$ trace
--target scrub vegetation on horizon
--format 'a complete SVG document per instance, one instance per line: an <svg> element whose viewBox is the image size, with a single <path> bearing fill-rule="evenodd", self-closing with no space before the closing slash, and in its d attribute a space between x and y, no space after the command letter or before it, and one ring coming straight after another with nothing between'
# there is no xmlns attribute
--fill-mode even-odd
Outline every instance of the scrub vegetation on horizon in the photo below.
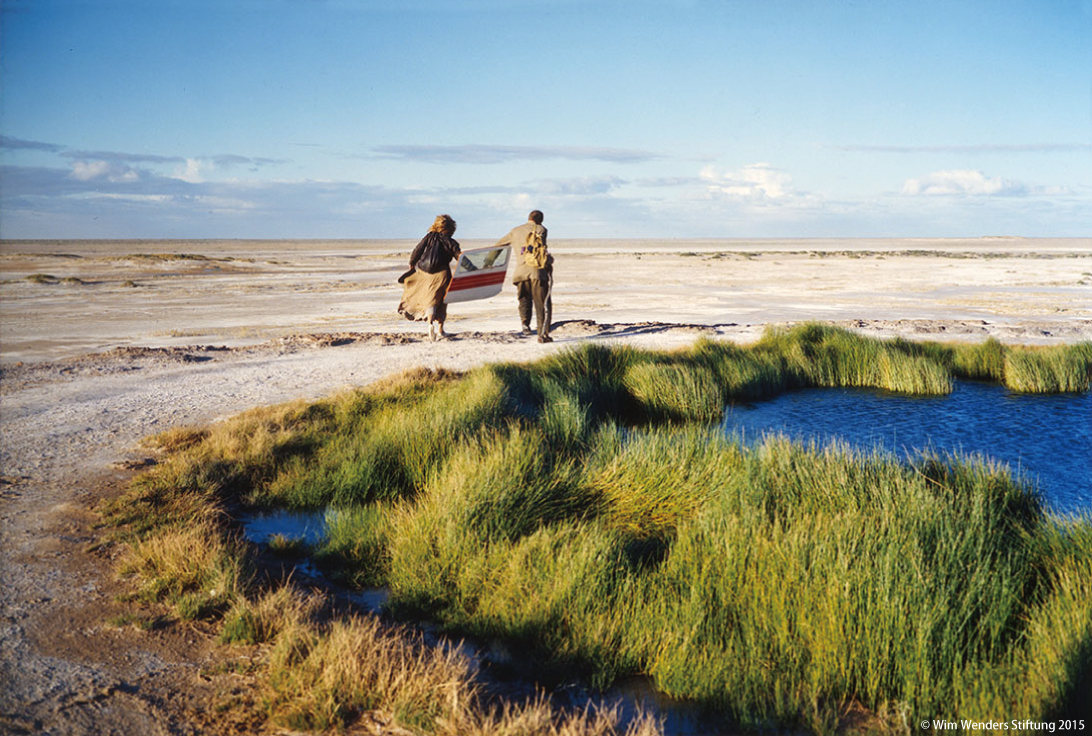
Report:
<svg viewBox="0 0 1092 736"><path fill-rule="evenodd" d="M631 674L649 675L660 690L724 714L743 727L793 726L830 734L861 706L890 727L936 716L982 719L1009 712L1035 719L1084 712L1092 667L1092 521L1051 517L1034 489L981 458L922 455L908 461L838 446L801 445L775 436L749 448L715 426L726 402L758 400L797 387L862 386L916 394L947 394L954 378L999 381L1016 391L1087 391L1092 370L1092 343L1044 348L881 341L810 323L790 330L774 330L748 348L703 339L687 350L664 353L588 344L530 364L494 364L460 374L422 369L319 402L258 409L210 428L172 431L154 438L167 457L106 511L132 547L124 570L135 575L135 596L170 603L179 617L221 620L223 641L265 645L258 707L275 722L294 728L342 727L373 708L422 733L616 733L617 714L560 714L545 700L497 710L459 658L378 630L369 619L327 617L321 604L290 585L274 585L253 574L251 554L227 512L246 507L327 508L328 536L308 552L325 571L353 586L389 586L389 606L397 617L426 617L450 632L498 640L523 654L542 682L560 682L578 675L599 688ZM628 732L656 733L657 724L642 718ZM277 552L291 554L292 540L276 540Z"/></svg>

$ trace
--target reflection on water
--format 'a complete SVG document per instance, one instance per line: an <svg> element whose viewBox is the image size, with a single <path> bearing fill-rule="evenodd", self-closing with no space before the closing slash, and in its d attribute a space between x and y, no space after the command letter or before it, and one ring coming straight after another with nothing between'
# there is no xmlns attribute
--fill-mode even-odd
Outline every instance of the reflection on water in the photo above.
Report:
<svg viewBox="0 0 1092 736"><path fill-rule="evenodd" d="M260 544L268 543L271 536L280 535L290 539L302 539L307 545L314 545L324 538L326 531L326 510L292 511L280 509L257 511L240 516L239 521L243 524L244 535L248 541Z"/></svg>
<svg viewBox="0 0 1092 736"><path fill-rule="evenodd" d="M278 509L256 511L239 515L246 539L257 544L268 544L272 537L279 535L291 540L303 540L310 548L321 544L326 536L327 527L332 515L337 515L337 510L294 511ZM327 580L339 597L353 602L370 612L379 613L388 600L389 592L388 588L369 588L358 590L346 589ZM307 558L302 569L308 575L325 581L325 576Z"/></svg>
<svg viewBox="0 0 1092 736"><path fill-rule="evenodd" d="M383 587L375 587L349 592L344 596L369 612L379 613L387 603L389 596L389 588Z"/></svg>
<svg viewBox="0 0 1092 736"><path fill-rule="evenodd" d="M647 677L630 677L618 682L602 696L601 701L609 707L618 705L623 725L632 722L640 712L649 713L661 720L665 736L705 736L714 734L728 736L733 733L727 719L704 711L694 703L673 699L656 690L653 681Z"/></svg>
<svg viewBox="0 0 1092 736"><path fill-rule="evenodd" d="M1092 510L1092 394L1035 395L1014 393L999 385L957 381L951 395L940 397L916 397L864 389L808 389L784 394L767 401L729 407L723 426L751 443L769 433L781 433L796 439L824 441L840 439L861 450L882 449L902 456L923 449L980 454L1008 465L1013 473L1037 485L1052 509L1063 514Z"/></svg>

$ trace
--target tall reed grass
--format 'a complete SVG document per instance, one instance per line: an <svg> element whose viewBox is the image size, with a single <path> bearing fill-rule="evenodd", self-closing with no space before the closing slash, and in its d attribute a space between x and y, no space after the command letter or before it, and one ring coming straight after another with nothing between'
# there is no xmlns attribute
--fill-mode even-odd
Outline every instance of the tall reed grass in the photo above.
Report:
<svg viewBox="0 0 1092 736"><path fill-rule="evenodd" d="M951 392L951 376L944 366L926 356L902 349L904 344L898 341L883 341L867 338L846 330L815 324L808 324L788 330L769 329L756 346L757 353L779 357L785 369L798 385L822 387L870 387L915 394L945 394Z"/></svg>
<svg viewBox="0 0 1092 736"><path fill-rule="evenodd" d="M1092 372L1092 343L1082 343L1077 345L1044 348L1036 350L1008 351L1005 356L1005 385L1016 391L1038 393L1082 392L1088 390Z"/></svg>
<svg viewBox="0 0 1092 736"><path fill-rule="evenodd" d="M522 651L542 680L566 681L579 674L600 687L629 674L649 674L663 691L721 711L748 726L797 725L822 734L836 730L851 705L882 714L985 718L1001 707L1033 717L1081 710L1092 663L1092 520L1059 522L1046 515L1037 494L981 458L923 456L907 461L835 447L802 446L774 436L749 449L713 426L726 402L755 400L799 386L862 386L927 395L950 391L953 378L1002 381L1017 391L1088 390L1092 343L1047 349L874 340L828 326L813 324L771 331L749 348L704 340L683 351L653 353L588 344L535 363L489 365L460 376L423 370L321 402L259 410L207 429L174 432L157 438L169 456L110 511L134 538L132 571L141 574L147 597L209 601L207 616L224 615L225 641L270 642L268 714L285 725L315 729L343 725L361 708L392 707L411 728L439 734L456 722L467 734L542 718L540 711L448 711L424 704L442 691L472 701L466 675L455 663L419 665L444 672L427 696L390 690L388 674L370 672L367 625L356 620L319 626L304 602L272 604L252 591L225 512L240 504L328 508L329 535L316 553L320 566L353 585L388 584L395 614L426 614L445 629L498 640ZM211 555L191 561L197 572L155 561L188 530L198 533ZM562 716L547 710L550 728L565 733Z"/></svg>

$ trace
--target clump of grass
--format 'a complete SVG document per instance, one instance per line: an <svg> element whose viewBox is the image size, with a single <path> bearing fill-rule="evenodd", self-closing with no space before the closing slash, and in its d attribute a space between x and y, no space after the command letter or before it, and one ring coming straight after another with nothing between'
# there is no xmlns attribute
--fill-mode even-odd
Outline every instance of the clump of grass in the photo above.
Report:
<svg viewBox="0 0 1092 736"><path fill-rule="evenodd" d="M288 584L258 594L254 597L240 597L225 615L219 638L224 643L247 644L258 644L274 641L282 631L297 631L302 627L307 627L323 604L323 599L317 595L305 595Z"/></svg>
<svg viewBox="0 0 1092 736"><path fill-rule="evenodd" d="M237 600L246 588L250 573L246 554L237 541L221 533L214 524L205 521L159 533L136 542L121 569L122 574L139 576L140 582L136 597L146 601L165 601L175 604L182 618L191 619L223 608Z"/></svg>
<svg viewBox="0 0 1092 736"><path fill-rule="evenodd" d="M127 612L108 619L107 623L114 627L121 628L132 626L142 631L151 631L155 629L160 625L162 621L161 617L156 615L150 616L141 616L131 612Z"/></svg>
<svg viewBox="0 0 1092 736"><path fill-rule="evenodd" d="M267 541L267 547L272 554L283 557L293 557L303 555L308 549L308 545L305 538L297 536L289 536L279 533L270 535Z"/></svg>
<svg viewBox="0 0 1092 736"><path fill-rule="evenodd" d="M495 710L483 717L476 717L460 725L459 736L521 736L528 734L547 736L656 736L664 732L657 719L650 714L642 712L636 713L624 731L619 728L621 717L620 708L590 708L580 711L558 713L545 697L541 696L525 705L506 704L499 711Z"/></svg>
<svg viewBox="0 0 1092 736"><path fill-rule="evenodd" d="M779 355L741 348L731 344L703 338L696 343L689 356L695 363L713 371L722 389L723 401L753 401L772 396L784 391L795 378L786 370L784 362Z"/></svg>
<svg viewBox="0 0 1092 736"><path fill-rule="evenodd" d="M652 673L666 692L727 708L746 723L797 722L803 715L829 725L837 722L839 703L853 697L878 710L890 701L905 701L926 709L956 700L958 683L1018 644L1026 619L1025 595L1053 595L1037 570L1041 560L1032 543L1043 518L1037 499L999 468L927 457L911 468L884 457L861 457L840 448L811 449L772 439L750 454L729 443L707 450L703 441L653 434L632 451L647 462L649 498L628 477L641 477L642 468L624 460L591 476L614 498L595 524L574 520L515 539L508 534L470 545L456 515L442 518L426 505L398 519L392 579L393 598L429 607L440 620L475 633L508 637L567 671L580 666L603 683L631 668ZM668 490L653 448L674 445L673 466L695 470Z"/></svg>
<svg viewBox="0 0 1092 736"><path fill-rule="evenodd" d="M616 428L605 431L586 467L583 482L603 506L602 515L610 525L636 538L665 538L673 535L680 524L696 515L738 469L742 462L742 453L739 447L718 429L692 426L669 432L640 433L626 441Z"/></svg>
<svg viewBox="0 0 1092 736"><path fill-rule="evenodd" d="M505 431L487 434L452 457L440 475L429 485L428 494L440 501L462 529L484 539L516 539L554 521L585 513L592 504L575 484L577 469L572 463L561 462L550 455L543 432L512 423Z"/></svg>
<svg viewBox="0 0 1092 736"><path fill-rule="evenodd" d="M209 429L189 427L179 427L170 429L146 439L143 443L148 447L166 453L176 454L195 446L208 438L210 434Z"/></svg>
<svg viewBox="0 0 1092 736"><path fill-rule="evenodd" d="M1046 347L1037 349L1009 350L1006 355L1004 373L1006 386L1015 391L1033 393L1082 392L1088 390L1092 372L1092 342L1084 342L1075 345Z"/></svg>
<svg viewBox="0 0 1092 736"><path fill-rule="evenodd" d="M555 452L576 456L585 450L590 436L596 428L596 422L586 405L564 387L554 381L545 385L543 389L542 406L537 416L537 424L544 434L546 444Z"/></svg>
<svg viewBox="0 0 1092 736"><path fill-rule="evenodd" d="M811 323L787 330L769 328L755 348L759 354L779 357L797 385L820 387L873 387L891 391L924 395L950 393L952 386L951 377L944 366L925 356L908 353L899 342L874 340L842 329Z"/></svg>
<svg viewBox="0 0 1092 736"><path fill-rule="evenodd" d="M975 380L1003 381L1005 373L1006 349L999 341L992 337L981 343L968 345L957 345L953 349L952 371L959 377Z"/></svg>
<svg viewBox="0 0 1092 736"><path fill-rule="evenodd" d="M624 385L636 399L646 414L653 420L667 421L674 420L711 422L720 417L724 408L724 400L722 388L714 372L702 366L649 363L633 365L626 373Z"/></svg>
<svg viewBox="0 0 1092 736"><path fill-rule="evenodd" d="M370 413L366 427L355 423L329 435L306 462L291 467L269 486L270 493L284 504L298 507L345 506L412 496L424 485L433 469L440 466L454 445L482 425L497 422L503 414L502 384L487 370L469 373L462 381L445 386L440 391L435 383L409 392L402 404L394 400L385 400Z"/></svg>
<svg viewBox="0 0 1092 736"><path fill-rule="evenodd" d="M634 399L625 386L626 373L634 363L648 358L628 347L613 348L593 343L587 343L576 348L557 353L537 363L533 370L544 380L562 386L584 406L593 422L609 417L630 416L635 415Z"/></svg>
<svg viewBox="0 0 1092 736"><path fill-rule="evenodd" d="M389 712L397 723L416 732L446 736L483 734L555 734L562 736L655 736L663 731L648 715L638 715L627 729L618 729L618 709L576 712L561 712L542 696L522 705L507 704L503 709L486 708L468 664L457 648L426 648L420 640L400 632L387 630L374 618L348 617L323 627L295 626L284 630L274 643L263 685L265 709L273 722L289 728L316 731L341 729L352 723L361 712L380 709Z"/></svg>
<svg viewBox="0 0 1092 736"><path fill-rule="evenodd" d="M375 619L352 617L333 622L328 629L319 631L306 627L294 627L282 633L272 650L266 687L267 711L274 722L293 729L320 730L343 727L353 720L353 714L388 706L399 721L416 729L433 731L440 717L457 715L460 707L474 696L467 664L453 650L423 649L384 631Z"/></svg>
<svg viewBox="0 0 1092 736"><path fill-rule="evenodd" d="M355 588L381 585L385 579L388 568L389 526L387 510L376 504L367 506L332 509L326 513L326 535L314 551L313 558L318 566L328 577Z"/></svg>

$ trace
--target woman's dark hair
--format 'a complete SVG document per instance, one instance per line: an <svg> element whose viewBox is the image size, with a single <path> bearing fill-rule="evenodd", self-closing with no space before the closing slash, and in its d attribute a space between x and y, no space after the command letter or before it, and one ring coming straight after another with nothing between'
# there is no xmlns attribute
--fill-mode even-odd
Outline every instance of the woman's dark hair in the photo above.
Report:
<svg viewBox="0 0 1092 736"><path fill-rule="evenodd" d="M528 214L528 219L532 221L536 224L542 224L544 217L542 212L538 210L534 210Z"/></svg>

